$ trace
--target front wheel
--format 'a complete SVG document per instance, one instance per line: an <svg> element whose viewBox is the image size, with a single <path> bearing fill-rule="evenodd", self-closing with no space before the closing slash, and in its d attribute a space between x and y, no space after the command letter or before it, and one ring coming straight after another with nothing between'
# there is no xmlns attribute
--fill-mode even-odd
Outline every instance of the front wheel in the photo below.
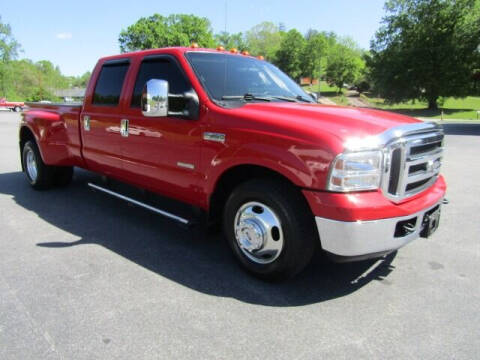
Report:
<svg viewBox="0 0 480 360"><path fill-rule="evenodd" d="M15 112L20 112L21 111L21 107L17 106L15 106L14 109Z"/></svg>
<svg viewBox="0 0 480 360"><path fill-rule="evenodd" d="M264 280L282 280L292 277L301 271L310 261L314 252L318 236L315 231L316 227L308 205L300 192L290 184L282 181L260 179L247 182L237 187L230 196L227 201L224 212L224 231L230 246L239 262L247 271Z"/></svg>

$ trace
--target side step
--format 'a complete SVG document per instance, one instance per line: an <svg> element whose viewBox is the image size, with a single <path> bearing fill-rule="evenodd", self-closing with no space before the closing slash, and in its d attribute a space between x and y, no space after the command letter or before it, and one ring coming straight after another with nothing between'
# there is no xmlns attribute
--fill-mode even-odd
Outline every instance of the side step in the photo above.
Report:
<svg viewBox="0 0 480 360"><path fill-rule="evenodd" d="M181 224L189 227L192 223L188 220L179 216L170 213L139 201L129 197L113 191L92 183L88 183L87 185L92 188L100 191L115 197L133 204L144 208L175 221Z"/></svg>

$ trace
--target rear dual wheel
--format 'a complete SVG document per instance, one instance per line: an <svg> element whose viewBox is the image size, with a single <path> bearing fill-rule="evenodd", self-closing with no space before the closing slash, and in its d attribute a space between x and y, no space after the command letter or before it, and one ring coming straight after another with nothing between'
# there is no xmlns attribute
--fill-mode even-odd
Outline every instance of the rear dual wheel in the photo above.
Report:
<svg viewBox="0 0 480 360"><path fill-rule="evenodd" d="M224 212L224 231L228 242L238 260L245 270L262 279L271 281L284 280L292 277L304 269L311 259L318 241L314 219L308 206L300 191L287 182L267 179L259 179L246 182L235 189L227 200Z"/></svg>
<svg viewBox="0 0 480 360"><path fill-rule="evenodd" d="M22 151L22 155L23 169L28 181L33 188L37 190L42 190L50 188L54 186L66 186L71 182L73 175L73 167L50 166L44 163L40 154L38 147L34 141L27 141L24 145Z"/></svg>

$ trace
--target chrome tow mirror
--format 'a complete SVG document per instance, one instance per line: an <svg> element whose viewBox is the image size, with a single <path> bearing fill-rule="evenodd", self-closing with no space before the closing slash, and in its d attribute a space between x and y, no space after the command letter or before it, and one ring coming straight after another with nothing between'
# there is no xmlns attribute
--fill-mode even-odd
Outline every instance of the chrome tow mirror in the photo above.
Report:
<svg viewBox="0 0 480 360"><path fill-rule="evenodd" d="M156 79L152 79L147 81L143 89L141 99L141 106L142 114L146 117L159 117L174 116L189 119L198 119L199 113L199 100L196 92L192 89L181 94L170 94L168 81ZM173 112L169 108L169 99L173 102L171 105Z"/></svg>
<svg viewBox="0 0 480 360"><path fill-rule="evenodd" d="M168 115L168 106L169 86L168 81L155 79L150 79L152 80L147 81L143 89L141 99L141 107L143 115L147 117L164 117Z"/></svg>

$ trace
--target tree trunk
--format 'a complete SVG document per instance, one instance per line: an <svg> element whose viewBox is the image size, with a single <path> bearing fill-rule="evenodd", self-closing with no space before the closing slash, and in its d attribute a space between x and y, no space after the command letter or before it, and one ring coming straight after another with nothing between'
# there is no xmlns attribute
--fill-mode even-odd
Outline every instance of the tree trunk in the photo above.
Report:
<svg viewBox="0 0 480 360"><path fill-rule="evenodd" d="M438 106L437 102L438 98L436 95L435 97L429 98L428 101L428 109L431 110L438 110Z"/></svg>

